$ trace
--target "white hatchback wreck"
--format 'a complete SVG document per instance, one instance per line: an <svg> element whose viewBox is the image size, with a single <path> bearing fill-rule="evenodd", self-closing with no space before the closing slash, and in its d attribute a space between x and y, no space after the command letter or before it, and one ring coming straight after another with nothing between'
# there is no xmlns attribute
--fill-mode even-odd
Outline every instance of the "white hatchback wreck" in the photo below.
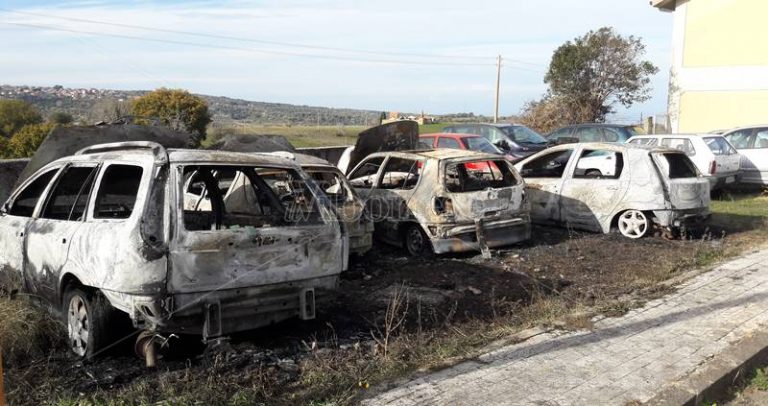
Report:
<svg viewBox="0 0 768 406"><path fill-rule="evenodd" d="M135 327L157 332L198 334L207 340L297 316L303 319L315 318L315 295L336 287L346 257L346 240L327 198L294 161L278 157L210 151L166 149L149 141L97 145L45 165L22 183L5 204L0 215L0 269L20 274L25 290L65 312L72 350L82 356L90 356L109 343L110 320L116 309L129 315Z"/></svg>
<svg viewBox="0 0 768 406"><path fill-rule="evenodd" d="M525 198L524 184L518 173L507 160L496 155L449 149L405 152L380 152L369 155L353 169L348 177L351 184L367 202L368 208L375 221L375 233L378 238L393 244L404 246L410 254L416 256L431 253L442 253L480 250L487 255L487 249L516 243L529 239L531 234L528 202Z"/></svg>
<svg viewBox="0 0 768 406"><path fill-rule="evenodd" d="M676 149L658 148L627 144L599 143L581 143L556 146L540 152L519 162L515 166L526 180L528 195L531 202L532 221L564 224L570 227L606 233L617 226L622 235L631 238L639 238L648 234L654 224L673 232L678 229L706 219L709 215L709 181L698 172L695 166L683 152Z"/></svg>

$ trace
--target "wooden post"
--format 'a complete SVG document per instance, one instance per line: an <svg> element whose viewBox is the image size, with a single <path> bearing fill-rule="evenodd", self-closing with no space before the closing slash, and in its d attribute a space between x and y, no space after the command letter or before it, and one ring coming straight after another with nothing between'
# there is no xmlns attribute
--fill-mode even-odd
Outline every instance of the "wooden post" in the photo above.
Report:
<svg viewBox="0 0 768 406"><path fill-rule="evenodd" d="M645 121L645 128L646 134L654 134L655 132L653 116L648 116Z"/></svg>

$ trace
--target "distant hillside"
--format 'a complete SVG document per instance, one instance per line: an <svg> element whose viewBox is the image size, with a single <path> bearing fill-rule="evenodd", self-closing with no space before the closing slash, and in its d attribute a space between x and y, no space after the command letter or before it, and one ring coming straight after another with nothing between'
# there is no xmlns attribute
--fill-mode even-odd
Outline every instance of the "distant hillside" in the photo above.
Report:
<svg viewBox="0 0 768 406"><path fill-rule="evenodd" d="M364 126L377 124L381 113L377 111L320 107L277 103L257 102L218 96L199 95L207 101L215 123L225 125L230 122L236 122L269 125L360 125ZM25 100L36 106L46 118L55 112L65 112L73 115L76 121L86 124L106 119L107 112L117 107L127 111L128 104L131 100L144 94L149 91L128 91L104 89L79 89L65 88L61 86L45 87L0 85L0 98Z"/></svg>

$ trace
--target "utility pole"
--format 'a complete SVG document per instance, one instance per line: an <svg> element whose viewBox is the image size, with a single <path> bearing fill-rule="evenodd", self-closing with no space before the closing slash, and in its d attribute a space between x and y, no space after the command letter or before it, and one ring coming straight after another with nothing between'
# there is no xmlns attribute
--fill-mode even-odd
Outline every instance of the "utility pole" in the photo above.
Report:
<svg viewBox="0 0 768 406"><path fill-rule="evenodd" d="M498 123L499 113L499 101L500 79L500 75L502 58L501 55L498 55L497 60L497 74L496 78L495 97L494 123Z"/></svg>

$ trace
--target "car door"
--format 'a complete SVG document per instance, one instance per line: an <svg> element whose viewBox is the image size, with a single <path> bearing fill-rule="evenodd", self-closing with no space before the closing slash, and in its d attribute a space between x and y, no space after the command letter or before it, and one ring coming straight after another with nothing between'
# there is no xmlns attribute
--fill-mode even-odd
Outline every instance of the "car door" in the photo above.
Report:
<svg viewBox="0 0 768 406"><path fill-rule="evenodd" d="M531 217L534 222L561 222L561 210L560 195L562 191L563 179L565 173L574 149L569 148L552 151L525 161L515 166L526 181L527 194L531 204Z"/></svg>
<svg viewBox="0 0 768 406"><path fill-rule="evenodd" d="M4 205L0 215L0 265L0 269L9 272L19 277L23 288L28 291L29 289L26 276L24 272L25 266L25 238L29 224L32 220L39 202L54 177L61 167L54 167L46 170L22 184Z"/></svg>
<svg viewBox="0 0 768 406"><path fill-rule="evenodd" d="M726 139L721 136L704 137L698 142L705 144L701 148L707 148L714 156L714 160L716 164L716 174L719 177L725 177L725 183L733 183L740 168L741 162L740 154L736 150Z"/></svg>
<svg viewBox="0 0 768 406"><path fill-rule="evenodd" d="M762 148L759 147L767 142L764 141L768 136L768 128L740 129L724 136L737 150L741 156L741 160L740 167L742 172L741 179L742 183L761 184L768 184L768 145ZM761 136L761 142L756 141L759 133Z"/></svg>
<svg viewBox="0 0 768 406"><path fill-rule="evenodd" d="M63 169L52 185L43 202L39 215L29 223L25 246L27 261L25 267L25 273L28 279L30 292L43 298L52 303L58 303L59 282L63 268L67 260L72 237L82 224L88 201L97 170L97 164L78 164L69 165Z"/></svg>
<svg viewBox="0 0 768 406"><path fill-rule="evenodd" d="M419 181L424 162L420 160L396 157L389 157L385 163L378 180L376 191L376 196L383 212L387 213L376 226L376 231L377 236L386 240L400 242L399 234L400 225L416 218L409 208L409 201L413 196Z"/></svg>
<svg viewBox="0 0 768 406"><path fill-rule="evenodd" d="M622 152L610 149L595 149L580 147L574 157L575 165L568 169L563 182L560 204L562 220L570 227L599 232L608 231L603 226L609 227L612 217L621 203L628 187L627 176L623 177L625 157Z"/></svg>

